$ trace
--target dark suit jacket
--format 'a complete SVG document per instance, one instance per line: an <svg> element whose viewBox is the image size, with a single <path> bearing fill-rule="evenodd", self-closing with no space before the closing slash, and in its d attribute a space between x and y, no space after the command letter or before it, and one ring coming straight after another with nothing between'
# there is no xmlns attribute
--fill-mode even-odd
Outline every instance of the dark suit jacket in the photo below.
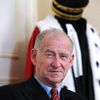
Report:
<svg viewBox="0 0 100 100"><path fill-rule="evenodd" d="M50 100L50 99L46 92L45 91L35 79L33 75L30 79L25 82L15 84L11 85L7 85L2 87L0 87L0 100ZM72 92L68 90L67 90L65 87L61 89L61 94L60 92L61 100L87 100L77 94Z"/></svg>

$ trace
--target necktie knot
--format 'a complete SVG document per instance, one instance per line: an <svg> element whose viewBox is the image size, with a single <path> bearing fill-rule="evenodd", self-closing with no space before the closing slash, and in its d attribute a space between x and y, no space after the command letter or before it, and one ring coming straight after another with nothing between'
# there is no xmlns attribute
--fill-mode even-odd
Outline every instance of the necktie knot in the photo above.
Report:
<svg viewBox="0 0 100 100"><path fill-rule="evenodd" d="M52 88L51 91L51 96L52 100L59 100L58 92L56 88Z"/></svg>

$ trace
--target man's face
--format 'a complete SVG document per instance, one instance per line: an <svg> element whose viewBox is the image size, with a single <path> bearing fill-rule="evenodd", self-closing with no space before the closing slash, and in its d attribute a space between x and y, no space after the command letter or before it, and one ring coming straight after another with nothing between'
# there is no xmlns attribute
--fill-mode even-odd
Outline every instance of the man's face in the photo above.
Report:
<svg viewBox="0 0 100 100"><path fill-rule="evenodd" d="M69 47L69 42L67 42L67 40L59 38L59 39L48 38L48 39L45 40L45 38L42 42L42 46L40 50L35 52L35 57L33 57L34 62L33 62L36 66L36 74L37 76L40 80L48 85L52 86L56 86L59 85L64 78L68 70L71 66L73 61L73 56L71 54L70 45ZM33 54L34 56L34 52L33 50Z"/></svg>

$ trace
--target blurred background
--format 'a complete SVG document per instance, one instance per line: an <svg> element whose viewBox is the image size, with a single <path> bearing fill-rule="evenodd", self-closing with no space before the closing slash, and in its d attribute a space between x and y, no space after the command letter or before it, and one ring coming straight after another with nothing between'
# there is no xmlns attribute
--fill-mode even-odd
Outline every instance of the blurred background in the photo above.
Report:
<svg viewBox="0 0 100 100"><path fill-rule="evenodd" d="M51 8L51 1L53 0L0 0L0 85L4 85L6 84L18 82L24 80L25 66L26 54L28 42L35 25L36 22L43 19L47 15L52 13ZM100 0L90 0L90 2L83 14L84 17L87 18L88 22L91 23L97 30L99 34L100 32L100 18L99 20L100 14Z"/></svg>

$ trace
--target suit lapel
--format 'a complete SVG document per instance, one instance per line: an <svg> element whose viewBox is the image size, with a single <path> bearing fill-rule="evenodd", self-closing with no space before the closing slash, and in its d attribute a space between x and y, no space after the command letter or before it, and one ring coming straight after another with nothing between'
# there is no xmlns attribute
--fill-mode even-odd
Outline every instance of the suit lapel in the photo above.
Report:
<svg viewBox="0 0 100 100"><path fill-rule="evenodd" d="M36 80L34 77L33 75L26 83L26 87L25 85L26 90L25 88L28 98L30 98L30 100L50 100L50 99L46 92L40 85Z"/></svg>

